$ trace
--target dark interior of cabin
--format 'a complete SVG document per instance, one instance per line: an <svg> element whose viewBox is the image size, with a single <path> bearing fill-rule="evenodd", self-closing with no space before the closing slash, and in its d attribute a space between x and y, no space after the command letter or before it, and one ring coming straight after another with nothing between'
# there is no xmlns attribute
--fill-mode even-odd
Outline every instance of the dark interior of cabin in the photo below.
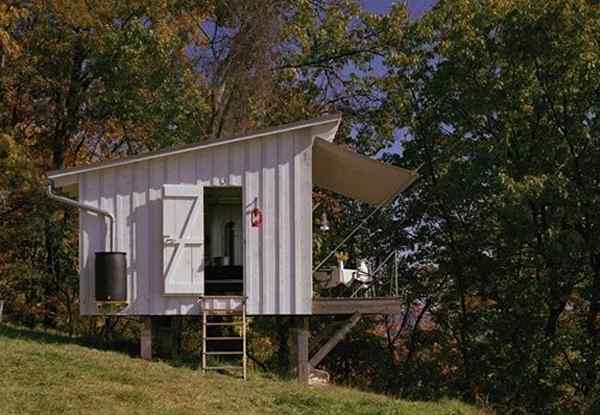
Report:
<svg viewBox="0 0 600 415"><path fill-rule="evenodd" d="M241 187L204 187L205 237L205 296L218 296L243 295L243 224L242 191Z"/></svg>

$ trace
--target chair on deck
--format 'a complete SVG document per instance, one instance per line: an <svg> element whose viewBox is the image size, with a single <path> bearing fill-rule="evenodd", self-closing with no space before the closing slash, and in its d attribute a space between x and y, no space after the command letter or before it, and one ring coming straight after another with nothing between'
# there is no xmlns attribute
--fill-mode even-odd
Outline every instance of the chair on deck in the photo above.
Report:
<svg viewBox="0 0 600 415"><path fill-rule="evenodd" d="M338 265L334 267L330 267L314 273L315 278L322 287L323 288L333 288L341 285L350 286L355 280L365 285L371 282L373 278L369 271L369 267L366 260L360 260L358 269L347 269L344 265L344 261L338 261Z"/></svg>

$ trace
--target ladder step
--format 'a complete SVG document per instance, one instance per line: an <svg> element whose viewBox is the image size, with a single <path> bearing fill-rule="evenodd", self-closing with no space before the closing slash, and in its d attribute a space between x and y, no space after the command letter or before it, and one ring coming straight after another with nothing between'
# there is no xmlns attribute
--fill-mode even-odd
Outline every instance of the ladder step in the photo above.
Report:
<svg viewBox="0 0 600 415"><path fill-rule="evenodd" d="M246 297L239 297L242 301L242 305L231 307L210 309L210 303L205 303L202 307L202 362L201 366L204 371L213 370L242 370L242 379L247 380L247 347L246 343L247 339L247 328ZM207 346L210 341L240 341L242 350L232 351L207 351ZM226 365L220 366L208 366L207 358L211 356L229 356L235 356L241 360L241 366L233 366L229 363L238 363L225 361ZM234 326L241 327L241 333L221 333L225 336L220 336L216 333L208 334L208 326ZM212 317L223 316L227 316L231 318L210 319L211 315ZM200 297L199 300L209 300L211 297ZM219 307L227 306L227 304L215 304ZM229 300L233 299L229 296Z"/></svg>
<svg viewBox="0 0 600 415"><path fill-rule="evenodd" d="M227 313L231 315L235 315L240 317L242 316L242 312L241 310L231 309L214 309L206 308L208 309L203 309L203 312L207 314L207 318L216 315L223 315L218 313Z"/></svg>
<svg viewBox="0 0 600 415"><path fill-rule="evenodd" d="M242 315L241 312L237 310L225 309L222 309L218 310L205 310L205 312L211 312L209 313L211 314L207 313L207 317L217 316L221 316L225 315L235 317L240 317L241 319Z"/></svg>
<svg viewBox="0 0 600 415"><path fill-rule="evenodd" d="M246 298L245 296L233 295L207 295L203 296L199 296L198 298L202 300L210 299L223 300L245 300Z"/></svg>
<svg viewBox="0 0 600 415"><path fill-rule="evenodd" d="M242 355L245 353L242 351L224 351L222 352L204 352L204 354L209 355Z"/></svg>
<svg viewBox="0 0 600 415"><path fill-rule="evenodd" d="M237 337L225 336L223 337L206 337L205 341L206 340L216 341L219 340L243 340L243 337Z"/></svg>
<svg viewBox="0 0 600 415"><path fill-rule="evenodd" d="M203 369L207 370L241 370L244 368L241 366L208 366Z"/></svg>
<svg viewBox="0 0 600 415"><path fill-rule="evenodd" d="M224 311L235 312L239 313L240 317L242 314L242 310L241 310L238 305L236 308L231 308L233 307L227 308L214 308L206 307L208 308L203 308L204 313L206 313L209 317L213 311Z"/></svg>

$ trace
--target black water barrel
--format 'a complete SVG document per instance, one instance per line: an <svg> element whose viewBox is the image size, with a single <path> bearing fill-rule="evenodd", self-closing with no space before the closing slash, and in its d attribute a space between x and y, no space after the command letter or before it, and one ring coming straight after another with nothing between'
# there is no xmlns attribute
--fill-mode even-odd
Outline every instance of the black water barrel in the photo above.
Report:
<svg viewBox="0 0 600 415"><path fill-rule="evenodd" d="M127 283L126 256L126 252L95 252L95 283L96 301L100 302L107 301L127 301Z"/></svg>

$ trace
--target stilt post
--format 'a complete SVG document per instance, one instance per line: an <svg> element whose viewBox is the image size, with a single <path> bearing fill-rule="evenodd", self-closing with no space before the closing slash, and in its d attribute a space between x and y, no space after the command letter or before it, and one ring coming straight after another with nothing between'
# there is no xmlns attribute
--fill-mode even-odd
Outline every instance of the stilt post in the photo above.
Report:
<svg viewBox="0 0 600 415"><path fill-rule="evenodd" d="M141 333L140 344L140 355L142 359L148 360L152 360L152 319L149 315L143 318L143 325Z"/></svg>
<svg viewBox="0 0 600 415"><path fill-rule="evenodd" d="M243 379L247 381L247 347L246 343L247 335L247 325L246 302L246 298L244 298L242 307L242 333L243 353L242 357L243 373Z"/></svg>
<svg viewBox="0 0 600 415"><path fill-rule="evenodd" d="M207 359L206 355L207 349L207 340L206 342L207 334L207 315L206 310L203 309L202 314L202 369L202 373L206 375Z"/></svg>
<svg viewBox="0 0 600 415"><path fill-rule="evenodd" d="M311 367L308 360L309 356L309 339L310 335L309 322L309 318L304 316L295 316L291 318L290 341L290 348L291 358L290 360L292 373L296 373L299 384L308 384Z"/></svg>

